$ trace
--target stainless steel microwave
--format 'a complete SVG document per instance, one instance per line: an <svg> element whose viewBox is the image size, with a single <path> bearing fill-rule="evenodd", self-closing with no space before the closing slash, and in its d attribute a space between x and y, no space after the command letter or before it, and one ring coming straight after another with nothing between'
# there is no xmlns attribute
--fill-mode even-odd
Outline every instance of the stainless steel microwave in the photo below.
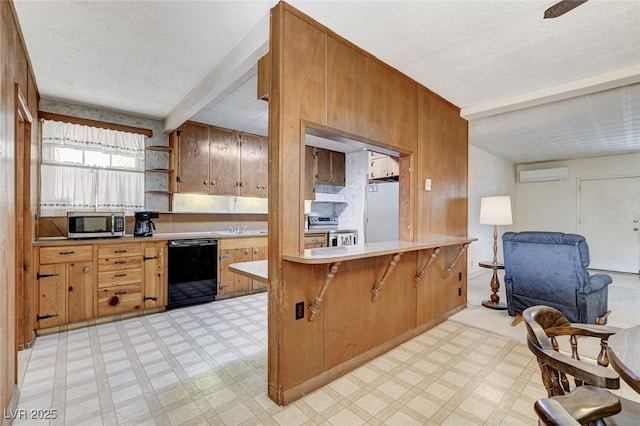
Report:
<svg viewBox="0 0 640 426"><path fill-rule="evenodd" d="M67 212L67 219L68 238L72 239L81 238L90 238L119 237L125 235L125 216L124 212Z"/></svg>

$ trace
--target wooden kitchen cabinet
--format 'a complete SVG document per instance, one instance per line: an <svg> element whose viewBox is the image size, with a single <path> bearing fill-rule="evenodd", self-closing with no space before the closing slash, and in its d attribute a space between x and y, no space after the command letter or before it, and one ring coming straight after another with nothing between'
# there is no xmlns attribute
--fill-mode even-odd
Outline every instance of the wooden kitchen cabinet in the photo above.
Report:
<svg viewBox="0 0 640 426"><path fill-rule="evenodd" d="M270 61L269 52L262 57L258 60L257 67L257 98L263 100L268 101L269 97L270 83Z"/></svg>
<svg viewBox="0 0 640 426"><path fill-rule="evenodd" d="M168 263L166 259L167 247L167 242L148 242L144 244L143 266L144 270L144 282L143 301L144 309L160 308L166 305L166 297L168 273Z"/></svg>
<svg viewBox="0 0 640 426"><path fill-rule="evenodd" d="M268 139L263 137L216 127L196 123L186 122L176 131L178 138L178 162L179 166L177 191L183 193L196 193L216 195L267 197L268 189Z"/></svg>
<svg viewBox="0 0 640 426"><path fill-rule="evenodd" d="M395 178L399 176L399 163L397 159L388 155L374 152L369 152L369 179L374 180Z"/></svg>
<svg viewBox="0 0 640 426"><path fill-rule="evenodd" d="M176 191L183 193L200 193L209 194L209 127L195 123L187 122L181 126L176 132L178 143L178 162L179 164Z"/></svg>
<svg viewBox="0 0 640 426"><path fill-rule="evenodd" d="M93 250L91 245L74 246L46 247L37 249L34 257L38 268L36 275L38 294L35 323L34 328L38 329L62 325L73 322L85 321L93 317L94 310L93 267Z"/></svg>
<svg viewBox="0 0 640 426"><path fill-rule="evenodd" d="M305 148L305 170L304 177L305 175L304 186L305 200L315 200L315 158L314 147L306 145Z"/></svg>
<svg viewBox="0 0 640 426"><path fill-rule="evenodd" d="M253 261L264 260L268 260L268 252L266 246L262 247L253 247L253 254L252 259ZM268 288L268 284L257 280L252 280L252 290L265 290Z"/></svg>
<svg viewBox="0 0 640 426"><path fill-rule="evenodd" d="M268 194L268 142L267 138L259 136L242 133L240 135L240 166L239 191L238 195L267 198Z"/></svg>
<svg viewBox="0 0 640 426"><path fill-rule="evenodd" d="M346 175L345 154L341 152L331 151L326 149L309 146L305 146L305 179L304 181L305 199L310 200L315 199L315 185L319 184L341 186L345 185Z"/></svg>
<svg viewBox="0 0 640 426"><path fill-rule="evenodd" d="M315 148L316 174L316 183L320 184L341 186L345 186L345 154L341 152L332 151L321 148Z"/></svg>
<svg viewBox="0 0 640 426"><path fill-rule="evenodd" d="M239 137L238 133L230 130L214 127L209 127L209 134L210 152L208 168L209 184L209 194L214 195L238 195L240 166L239 162L240 150Z"/></svg>
<svg viewBox="0 0 640 426"><path fill-rule="evenodd" d="M98 316L105 316L138 310L143 307L142 292L143 277L142 262L142 243L133 243L131 244L118 244L98 245Z"/></svg>
<svg viewBox="0 0 640 426"><path fill-rule="evenodd" d="M118 241L96 242L88 244L34 247L34 262L37 266L35 281L37 294L34 309L35 315L33 328L39 330L76 323L90 323L100 317L163 308L167 301L167 241L123 242Z"/></svg>
<svg viewBox="0 0 640 426"><path fill-rule="evenodd" d="M305 233L304 240L304 248L307 249L319 248L323 247L327 247L327 233Z"/></svg>
<svg viewBox="0 0 640 426"><path fill-rule="evenodd" d="M254 260L263 260L267 258L267 237L240 237L238 238L227 238L219 240L219 256L218 291L217 298L224 298L239 295L246 294L254 290L261 290L267 288L264 284L254 281L249 278L229 271L228 266L233 263L253 261Z"/></svg>

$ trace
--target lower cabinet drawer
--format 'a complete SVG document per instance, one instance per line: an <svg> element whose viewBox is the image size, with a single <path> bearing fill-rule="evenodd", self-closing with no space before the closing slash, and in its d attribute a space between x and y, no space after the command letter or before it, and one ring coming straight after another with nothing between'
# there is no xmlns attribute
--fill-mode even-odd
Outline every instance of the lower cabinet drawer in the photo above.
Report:
<svg viewBox="0 0 640 426"><path fill-rule="evenodd" d="M128 269L141 268L143 264L143 260L142 255L138 257L128 257L102 258L98 259L98 269L100 272L105 271L115 271L119 270Z"/></svg>
<svg viewBox="0 0 640 426"><path fill-rule="evenodd" d="M124 285L121 286L98 289L98 316L104 316L133 311L141 309L142 305L142 285Z"/></svg>
<svg viewBox="0 0 640 426"><path fill-rule="evenodd" d="M142 269L131 269L115 271L98 272L98 287L101 288L115 286L117 285L138 284L142 282Z"/></svg>
<svg viewBox="0 0 640 426"><path fill-rule="evenodd" d="M68 245L70 246L50 247L42 247L39 252L40 256L40 264L45 264L69 262L82 261L91 261L93 258L93 247L90 245L78 246Z"/></svg>

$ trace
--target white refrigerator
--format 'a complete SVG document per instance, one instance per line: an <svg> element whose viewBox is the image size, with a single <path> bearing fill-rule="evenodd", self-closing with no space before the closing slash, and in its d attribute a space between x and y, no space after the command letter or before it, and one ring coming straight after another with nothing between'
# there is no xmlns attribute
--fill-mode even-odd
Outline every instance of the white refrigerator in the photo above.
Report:
<svg viewBox="0 0 640 426"><path fill-rule="evenodd" d="M364 221L365 227L365 244L386 241L398 240L399 232L399 182L379 182L367 184L365 208L365 217Z"/></svg>

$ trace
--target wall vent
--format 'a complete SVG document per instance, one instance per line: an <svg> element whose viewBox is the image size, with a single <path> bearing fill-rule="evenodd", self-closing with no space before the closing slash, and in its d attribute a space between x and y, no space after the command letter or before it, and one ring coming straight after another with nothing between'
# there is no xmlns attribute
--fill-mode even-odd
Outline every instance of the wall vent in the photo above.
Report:
<svg viewBox="0 0 640 426"><path fill-rule="evenodd" d="M541 182L556 181L567 180L569 176L569 171L567 167L558 168L544 169L521 171L519 174L519 183Z"/></svg>

